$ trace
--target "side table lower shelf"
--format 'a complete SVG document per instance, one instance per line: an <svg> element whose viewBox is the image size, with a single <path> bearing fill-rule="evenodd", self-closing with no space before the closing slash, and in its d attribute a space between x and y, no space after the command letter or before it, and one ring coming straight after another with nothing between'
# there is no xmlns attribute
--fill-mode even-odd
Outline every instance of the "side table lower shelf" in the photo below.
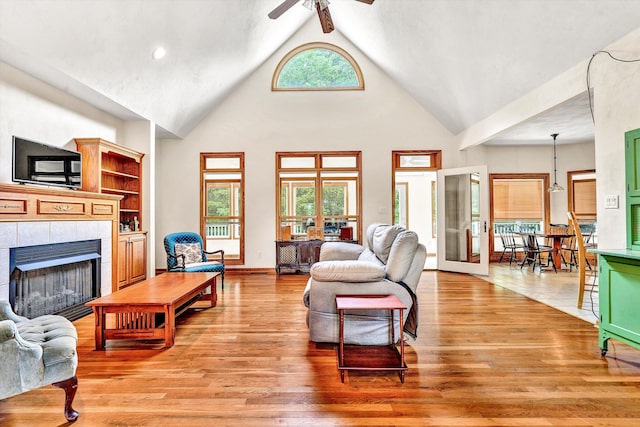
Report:
<svg viewBox="0 0 640 427"><path fill-rule="evenodd" d="M338 369L340 370L342 383L344 380L344 373L348 370L377 371L383 370L386 371L399 371L401 382L404 382L404 373L408 368L396 346L373 346L351 345L344 345L343 354L343 365L340 364L340 358L338 358Z"/></svg>
<svg viewBox="0 0 640 427"><path fill-rule="evenodd" d="M409 369L404 361L403 311L408 308L394 295L336 295L336 305L338 310L340 326L339 331L338 358L338 366L341 376L341 380L344 384L344 377L345 371L352 370L377 371L398 371L402 383L404 383L405 372ZM345 339L344 334L345 310L388 310L390 315L391 331L391 345L362 345L344 344ZM399 327L400 331L398 343L396 345L395 334L394 312L396 309L399 314Z"/></svg>

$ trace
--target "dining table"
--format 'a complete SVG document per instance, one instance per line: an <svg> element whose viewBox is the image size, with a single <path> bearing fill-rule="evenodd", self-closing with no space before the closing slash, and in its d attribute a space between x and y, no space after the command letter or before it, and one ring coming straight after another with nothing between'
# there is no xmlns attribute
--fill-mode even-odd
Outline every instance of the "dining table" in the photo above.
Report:
<svg viewBox="0 0 640 427"><path fill-rule="evenodd" d="M529 233L519 233L522 235L530 234L534 234L536 238L540 237L552 239L552 245L553 249L552 254L552 260L555 266L556 270L560 270L562 267L562 255L561 255L563 240L569 238L576 236L574 234L564 233L537 233L531 232Z"/></svg>

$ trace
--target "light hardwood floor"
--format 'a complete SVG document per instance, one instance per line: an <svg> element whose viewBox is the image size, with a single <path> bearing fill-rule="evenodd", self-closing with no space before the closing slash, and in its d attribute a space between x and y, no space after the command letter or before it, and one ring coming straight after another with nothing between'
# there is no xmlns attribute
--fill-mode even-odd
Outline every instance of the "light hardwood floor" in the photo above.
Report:
<svg viewBox="0 0 640 427"><path fill-rule="evenodd" d="M553 270L540 272L539 269L533 270L529 267L521 268L514 263L510 266L507 261L500 264L496 263L490 264L489 276L483 278L494 284L509 289L594 324L597 322L599 312L597 291L589 286L585 290L582 307L577 308L579 278L576 269L571 272L563 269L556 274ZM592 274L587 274L587 284L594 282Z"/></svg>
<svg viewBox="0 0 640 427"><path fill-rule="evenodd" d="M640 426L640 351L613 341L606 359L600 357L595 325L474 276L439 272L424 272L419 287L420 315L419 338L407 348L408 371L403 385L396 374L349 372L343 385L336 367L336 346L309 342L302 296L306 276L228 275L216 308L189 311L179 318L175 346L161 351L153 344L109 343L106 351L94 351L93 318L87 317L75 322L79 333L79 387L74 406L81 414L75 426L304 426L393 426ZM57 388L46 387L0 401L0 426L63 426L63 392Z"/></svg>

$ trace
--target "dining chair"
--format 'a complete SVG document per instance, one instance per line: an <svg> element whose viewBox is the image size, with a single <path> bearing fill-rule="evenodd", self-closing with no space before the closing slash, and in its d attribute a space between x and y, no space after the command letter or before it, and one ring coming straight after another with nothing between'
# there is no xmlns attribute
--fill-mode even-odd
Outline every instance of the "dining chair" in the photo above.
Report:
<svg viewBox="0 0 640 427"><path fill-rule="evenodd" d="M519 243L516 235L511 228L507 227L500 227L499 230L499 235L503 246L503 250L500 257L499 262L502 262L503 256L505 255L506 251L510 251L509 258L509 265L511 265L513 261L517 261L517 256L516 252L524 250L524 245Z"/></svg>
<svg viewBox="0 0 640 427"><path fill-rule="evenodd" d="M598 292L598 285L597 268L592 268L587 257L587 251L582 233L574 212L568 211L567 215L571 224L575 238L577 250L578 278L579 276L578 298L577 307L581 309L583 304L584 295L585 291L594 292ZM591 281L587 283L586 270L588 264L590 268L589 274ZM597 258L596 256L595 262L597 262Z"/></svg>
<svg viewBox="0 0 640 427"><path fill-rule="evenodd" d="M557 270L552 258L553 247L541 245L538 242L538 236L534 233L523 233L521 234L523 242L525 256L520 266L521 270L525 264L532 265L532 270L535 271L536 266L539 266L541 271L543 266L546 267L552 266L554 270L557 274ZM544 263L543 260L543 254L544 256Z"/></svg>

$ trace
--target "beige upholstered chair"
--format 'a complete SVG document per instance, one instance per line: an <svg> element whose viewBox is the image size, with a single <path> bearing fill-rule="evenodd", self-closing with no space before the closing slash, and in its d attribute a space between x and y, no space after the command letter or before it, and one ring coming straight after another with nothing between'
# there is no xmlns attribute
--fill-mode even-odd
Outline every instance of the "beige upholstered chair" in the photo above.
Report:
<svg viewBox="0 0 640 427"><path fill-rule="evenodd" d="M50 384L65 390L64 416L70 422L75 421L79 414L71 407L77 388L76 370L78 361L76 350L77 332L72 323L64 317L55 315L44 315L30 320L14 314L8 301L0 300L0 400Z"/></svg>

